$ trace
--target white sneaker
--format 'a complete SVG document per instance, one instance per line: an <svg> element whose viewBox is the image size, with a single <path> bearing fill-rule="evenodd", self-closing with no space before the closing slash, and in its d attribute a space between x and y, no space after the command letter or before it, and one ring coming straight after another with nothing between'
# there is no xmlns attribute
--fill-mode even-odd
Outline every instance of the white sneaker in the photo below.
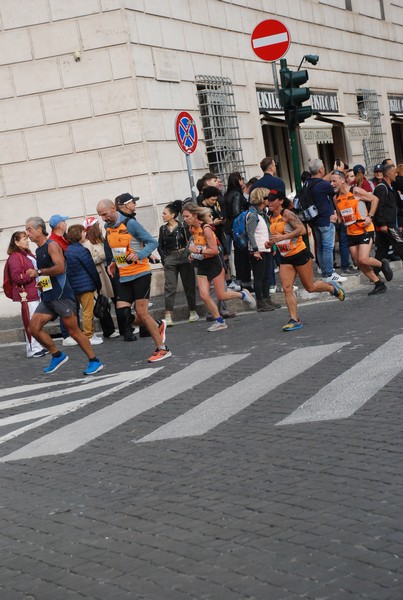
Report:
<svg viewBox="0 0 403 600"><path fill-rule="evenodd" d="M317 268L317 273L320 274L322 274L322 271L320 267Z"/></svg>
<svg viewBox="0 0 403 600"><path fill-rule="evenodd" d="M140 330L139 326L134 326L133 331L134 334L139 334Z"/></svg>
<svg viewBox="0 0 403 600"><path fill-rule="evenodd" d="M103 343L103 339L98 337L94 334L93 337L89 338L90 343L92 346L101 344Z"/></svg>
<svg viewBox="0 0 403 600"><path fill-rule="evenodd" d="M215 321L213 325L212 325L206 330L209 332L213 332L226 329L228 327L225 321L222 323Z"/></svg>
<svg viewBox="0 0 403 600"><path fill-rule="evenodd" d="M172 316L170 315L172 314L166 313L164 318L165 318L167 328L168 327L172 327L173 325Z"/></svg>
<svg viewBox="0 0 403 600"><path fill-rule="evenodd" d="M277 291L277 286L270 286L269 289L269 294L275 294Z"/></svg>
<svg viewBox="0 0 403 600"><path fill-rule="evenodd" d="M298 286L294 285L293 286L293 290L294 292L298 290L299 288ZM280 288L282 293L283 291L284 293L283 287Z"/></svg>
<svg viewBox="0 0 403 600"><path fill-rule="evenodd" d="M188 321L191 322L195 322L199 320L200 318L196 311L190 311L190 313Z"/></svg>
<svg viewBox="0 0 403 600"><path fill-rule="evenodd" d="M116 331L116 330L109 336L110 340L112 338L116 338L120 336L120 335L119 331Z"/></svg>
<svg viewBox="0 0 403 600"><path fill-rule="evenodd" d="M241 291L241 286L237 284L235 283L237 282L232 281L231 283L227 285L227 289L229 290L238 292Z"/></svg>
<svg viewBox="0 0 403 600"><path fill-rule="evenodd" d="M279 267L277 267L279 266L275 267L274 271L275 273L279 273Z"/></svg>
<svg viewBox="0 0 403 600"><path fill-rule="evenodd" d="M243 301L248 304L249 304L252 310L256 309L256 301L255 299L247 289L243 289L242 292L244 295Z"/></svg>
<svg viewBox="0 0 403 600"><path fill-rule="evenodd" d="M335 272L333 272L331 276L326 278L324 278L324 281L328 283L335 282L340 282L347 281L347 277L342 276Z"/></svg>
<svg viewBox="0 0 403 600"><path fill-rule="evenodd" d="M70 335L69 337L63 339L62 345L65 346L73 346L78 345L77 341L73 339Z"/></svg>

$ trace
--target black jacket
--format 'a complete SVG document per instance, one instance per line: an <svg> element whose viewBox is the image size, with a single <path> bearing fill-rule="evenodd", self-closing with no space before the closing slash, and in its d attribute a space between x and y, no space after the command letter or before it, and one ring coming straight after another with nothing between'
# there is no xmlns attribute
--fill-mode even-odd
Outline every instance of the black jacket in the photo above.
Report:
<svg viewBox="0 0 403 600"><path fill-rule="evenodd" d="M224 229L225 233L232 233L232 225L235 218L241 214L241 213L249 208L249 205L247 201L242 192L235 189L233 189L225 195L225 211L226 221L224 225Z"/></svg>
<svg viewBox="0 0 403 600"><path fill-rule="evenodd" d="M376 187L373 193L380 199L374 220L374 226L379 227L386 226L390 228L395 228L397 224L397 208L400 203L400 198L397 192L391 188L385 180L382 180Z"/></svg>

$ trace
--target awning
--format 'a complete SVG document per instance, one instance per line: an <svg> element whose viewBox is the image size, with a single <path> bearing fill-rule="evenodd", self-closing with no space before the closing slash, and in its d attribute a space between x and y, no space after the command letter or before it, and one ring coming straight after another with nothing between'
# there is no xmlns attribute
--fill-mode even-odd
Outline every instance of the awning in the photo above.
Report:
<svg viewBox="0 0 403 600"><path fill-rule="evenodd" d="M371 130L371 126L370 122L342 114L332 115L318 113L317 118L325 122L335 125L341 124L345 127L347 136L350 141L361 141L370 137Z"/></svg>
<svg viewBox="0 0 403 600"><path fill-rule="evenodd" d="M260 114L261 124L264 125L269 125L275 123L286 125L285 118L284 114L280 113L267 113L265 112Z"/></svg>
<svg viewBox="0 0 403 600"><path fill-rule="evenodd" d="M403 113L391 113L390 118L391 116L391 123L396 123L402 125L403 123Z"/></svg>
<svg viewBox="0 0 403 600"><path fill-rule="evenodd" d="M312 117L311 117L300 124L301 136L307 145L322 143L333 143L332 127L331 124L320 121Z"/></svg>

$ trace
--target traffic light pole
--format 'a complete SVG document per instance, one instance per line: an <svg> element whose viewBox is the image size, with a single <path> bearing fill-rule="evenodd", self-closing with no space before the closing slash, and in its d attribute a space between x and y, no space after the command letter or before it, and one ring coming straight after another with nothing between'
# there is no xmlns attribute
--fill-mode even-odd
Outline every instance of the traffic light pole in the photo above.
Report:
<svg viewBox="0 0 403 600"><path fill-rule="evenodd" d="M297 128L288 121L288 127L289 141L291 149L292 163L295 185L297 194L301 188L301 174L299 156L298 145L297 132Z"/></svg>

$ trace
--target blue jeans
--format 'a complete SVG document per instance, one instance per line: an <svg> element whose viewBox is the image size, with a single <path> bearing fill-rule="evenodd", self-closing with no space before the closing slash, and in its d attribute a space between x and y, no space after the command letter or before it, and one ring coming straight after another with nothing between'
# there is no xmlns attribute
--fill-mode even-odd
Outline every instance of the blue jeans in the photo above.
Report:
<svg viewBox="0 0 403 600"><path fill-rule="evenodd" d="M333 272L333 253L335 242L335 225L331 222L328 226L314 227L315 233L316 235L318 259L322 274L323 277L330 277Z"/></svg>

